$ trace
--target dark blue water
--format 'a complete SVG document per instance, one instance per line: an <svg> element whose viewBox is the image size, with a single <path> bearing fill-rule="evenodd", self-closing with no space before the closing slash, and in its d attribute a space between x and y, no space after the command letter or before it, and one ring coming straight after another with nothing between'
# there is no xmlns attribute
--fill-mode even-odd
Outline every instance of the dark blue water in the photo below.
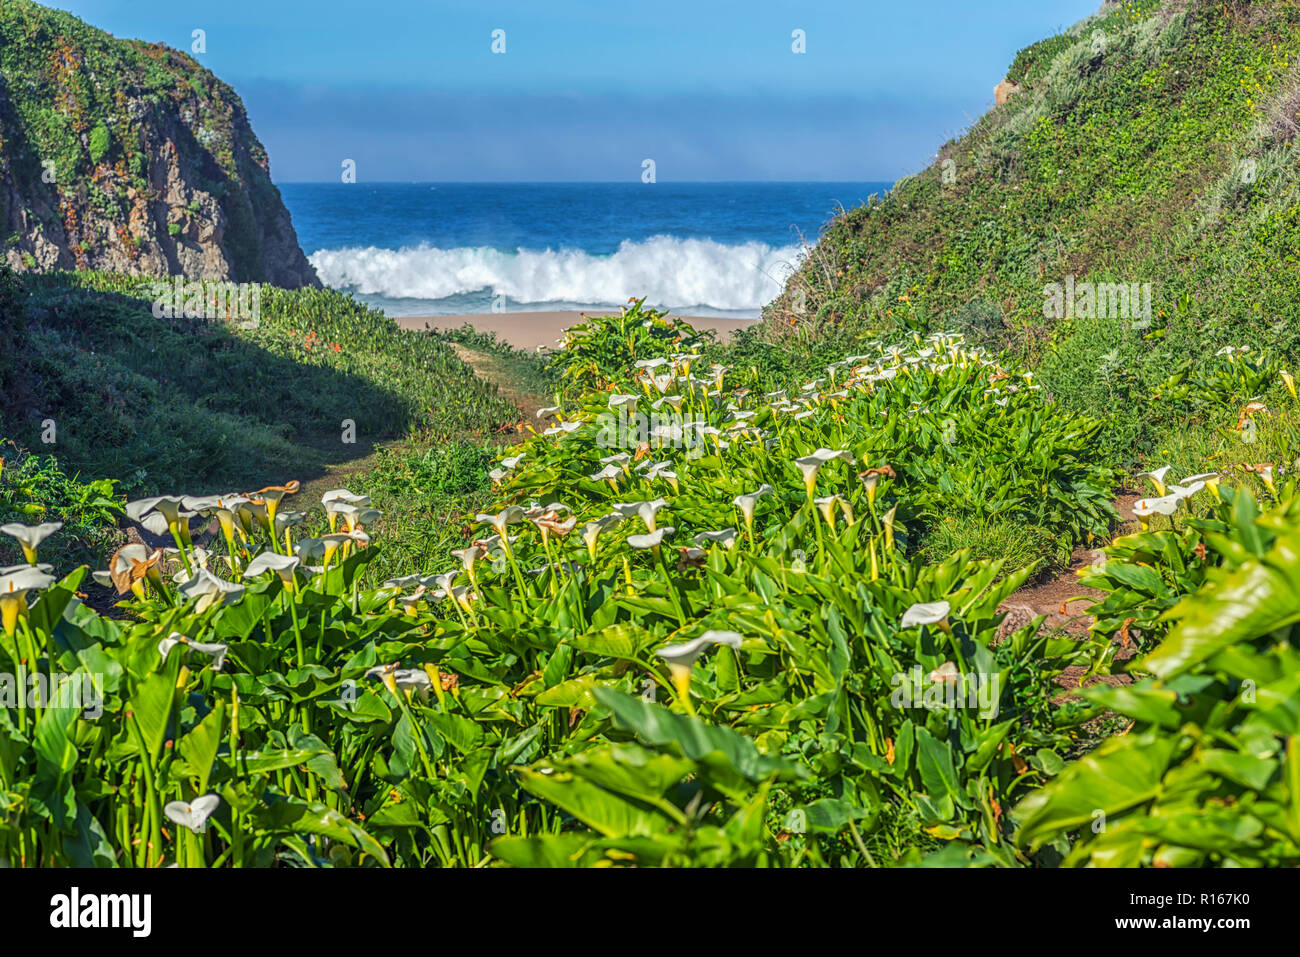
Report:
<svg viewBox="0 0 1300 957"><path fill-rule="evenodd" d="M325 284L350 291L398 316L614 306L643 295L653 305L702 314L754 316L776 293L801 254L801 239L811 242L840 205L849 209L888 189L886 183L812 183L638 184L281 184L303 247Z"/></svg>

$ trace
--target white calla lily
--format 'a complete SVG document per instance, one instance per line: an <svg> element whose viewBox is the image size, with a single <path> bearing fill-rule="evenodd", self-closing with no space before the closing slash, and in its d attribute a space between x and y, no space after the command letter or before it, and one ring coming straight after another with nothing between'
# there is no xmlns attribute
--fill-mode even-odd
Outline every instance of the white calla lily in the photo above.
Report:
<svg viewBox="0 0 1300 957"><path fill-rule="evenodd" d="M690 681L693 664L707 648L720 645L738 649L742 646L743 636L733 631L710 630L689 641L664 646L655 653L666 662L679 700L688 711L694 711L690 696Z"/></svg>
<svg viewBox="0 0 1300 957"><path fill-rule="evenodd" d="M733 499L733 503L741 512L745 522L747 530L752 538L754 513L759 499L764 496L774 494L774 488L765 482L755 492L739 495Z"/></svg>
<svg viewBox="0 0 1300 957"><path fill-rule="evenodd" d="M190 580L181 585L179 590L188 599L197 599L196 612L201 613L216 604L238 601L245 591L244 586L221 579L205 569L199 569Z"/></svg>
<svg viewBox="0 0 1300 957"><path fill-rule="evenodd" d="M950 603L944 599L936 602L914 604L907 609L901 619L900 627L904 629L927 625L936 625L946 629L948 615L951 609Z"/></svg>
<svg viewBox="0 0 1300 957"><path fill-rule="evenodd" d="M850 463L854 462L852 454L846 450L835 450L820 448L809 455L796 459L795 463L802 475L809 498L813 497L817 475L822 467L829 462L839 458Z"/></svg>
<svg viewBox="0 0 1300 957"><path fill-rule="evenodd" d="M636 534L628 536L627 542L632 548L643 549L658 548L666 536L670 536L675 530L672 526L664 526L646 534Z"/></svg>
<svg viewBox="0 0 1300 957"><path fill-rule="evenodd" d="M196 834L203 834L206 829L206 822L222 803L218 794L212 793L196 798L190 802L177 800L168 803L163 809L164 815L170 820L179 825L187 828Z"/></svg>
<svg viewBox="0 0 1300 957"><path fill-rule="evenodd" d="M179 632L172 632L169 637L164 638L159 641L157 649L165 662L172 649L179 645L183 645L197 652L210 656L213 660L213 671L221 672L229 649L227 644L195 642Z"/></svg>
<svg viewBox="0 0 1300 957"><path fill-rule="evenodd" d="M737 531L733 527L715 531L702 531L694 536L694 541L697 547L703 548L710 544L719 544L728 549L733 547L737 539Z"/></svg>
<svg viewBox="0 0 1300 957"><path fill-rule="evenodd" d="M17 567L9 573L0 577L0 622L6 635L10 636L14 634L18 619L27 612L27 597L29 592L46 590L55 583L56 579L36 566L29 565Z"/></svg>
<svg viewBox="0 0 1300 957"><path fill-rule="evenodd" d="M18 523L11 523L0 526L0 532L18 542L28 563L32 565L38 564L37 557L37 548L44 540L62 528L63 522L46 522L35 526Z"/></svg>
<svg viewBox="0 0 1300 957"><path fill-rule="evenodd" d="M244 569L243 578L249 579L258 577L269 572L276 574L289 589L294 588L294 573L300 562L300 558L296 556L288 556L265 551L258 554Z"/></svg>

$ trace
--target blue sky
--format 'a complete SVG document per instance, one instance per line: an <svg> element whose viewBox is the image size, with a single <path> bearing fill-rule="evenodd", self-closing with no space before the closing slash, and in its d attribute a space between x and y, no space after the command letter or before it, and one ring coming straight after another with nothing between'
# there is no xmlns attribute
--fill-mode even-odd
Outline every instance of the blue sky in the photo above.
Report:
<svg viewBox="0 0 1300 957"><path fill-rule="evenodd" d="M280 182L338 180L342 160L353 159L360 181L462 181L639 180L643 158L655 159L658 180L889 180L916 170L992 104L992 91L1018 50L1095 12L1101 0L910 0L904 3L863 0L780 2L765 0L504 0L224 0L199 4L162 0L51 0L58 7L118 36L154 40L190 51L194 29L205 30L207 51L195 57L238 90ZM792 53L792 30L804 30L807 53ZM505 30L505 54L492 53L492 32Z"/></svg>

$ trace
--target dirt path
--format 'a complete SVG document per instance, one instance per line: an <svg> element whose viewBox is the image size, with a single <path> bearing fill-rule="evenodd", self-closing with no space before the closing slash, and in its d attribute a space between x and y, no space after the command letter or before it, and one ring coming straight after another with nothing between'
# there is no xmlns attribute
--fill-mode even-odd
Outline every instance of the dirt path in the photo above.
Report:
<svg viewBox="0 0 1300 957"><path fill-rule="evenodd" d="M1090 547L1079 547L1072 555L1069 564L1045 579L1023 587L1009 597L1002 607L1009 614L1003 627L1012 631L1040 615L1045 615L1044 629L1078 640L1086 639L1094 618L1085 611L1095 601L1103 598L1105 593L1080 585L1079 572L1095 560ZM1115 537L1133 532L1137 524L1132 518L1132 505L1140 496L1135 493L1123 492L1113 502L1122 519L1111 530L1111 536ZM1077 689L1086 670L1083 666L1070 666L1055 680L1062 688ZM1130 675L1094 676L1083 681L1084 686L1099 683L1120 685L1133 683ZM1116 660L1125 660L1133 655L1132 650L1122 649L1116 652Z"/></svg>
<svg viewBox="0 0 1300 957"><path fill-rule="evenodd" d="M496 386L503 397L514 404L521 412L519 420L500 430L499 435L513 445L522 441L531 434L525 426L535 423L537 410L552 404L549 397L537 394L519 382L518 378L510 373L508 363L489 353L481 352L457 343L451 343L452 347L458 358L472 369L479 378Z"/></svg>

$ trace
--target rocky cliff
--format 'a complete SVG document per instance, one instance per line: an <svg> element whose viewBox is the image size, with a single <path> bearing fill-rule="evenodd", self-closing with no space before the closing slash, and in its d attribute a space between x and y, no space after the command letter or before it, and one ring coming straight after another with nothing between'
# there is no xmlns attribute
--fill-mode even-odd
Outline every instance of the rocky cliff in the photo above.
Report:
<svg viewBox="0 0 1300 957"><path fill-rule="evenodd" d="M18 270L99 269L131 274L271 283L285 288L320 285L298 244L290 216L270 176L268 159L235 92L186 54L159 44L120 40L73 17L25 0L0 2L0 256Z"/></svg>

